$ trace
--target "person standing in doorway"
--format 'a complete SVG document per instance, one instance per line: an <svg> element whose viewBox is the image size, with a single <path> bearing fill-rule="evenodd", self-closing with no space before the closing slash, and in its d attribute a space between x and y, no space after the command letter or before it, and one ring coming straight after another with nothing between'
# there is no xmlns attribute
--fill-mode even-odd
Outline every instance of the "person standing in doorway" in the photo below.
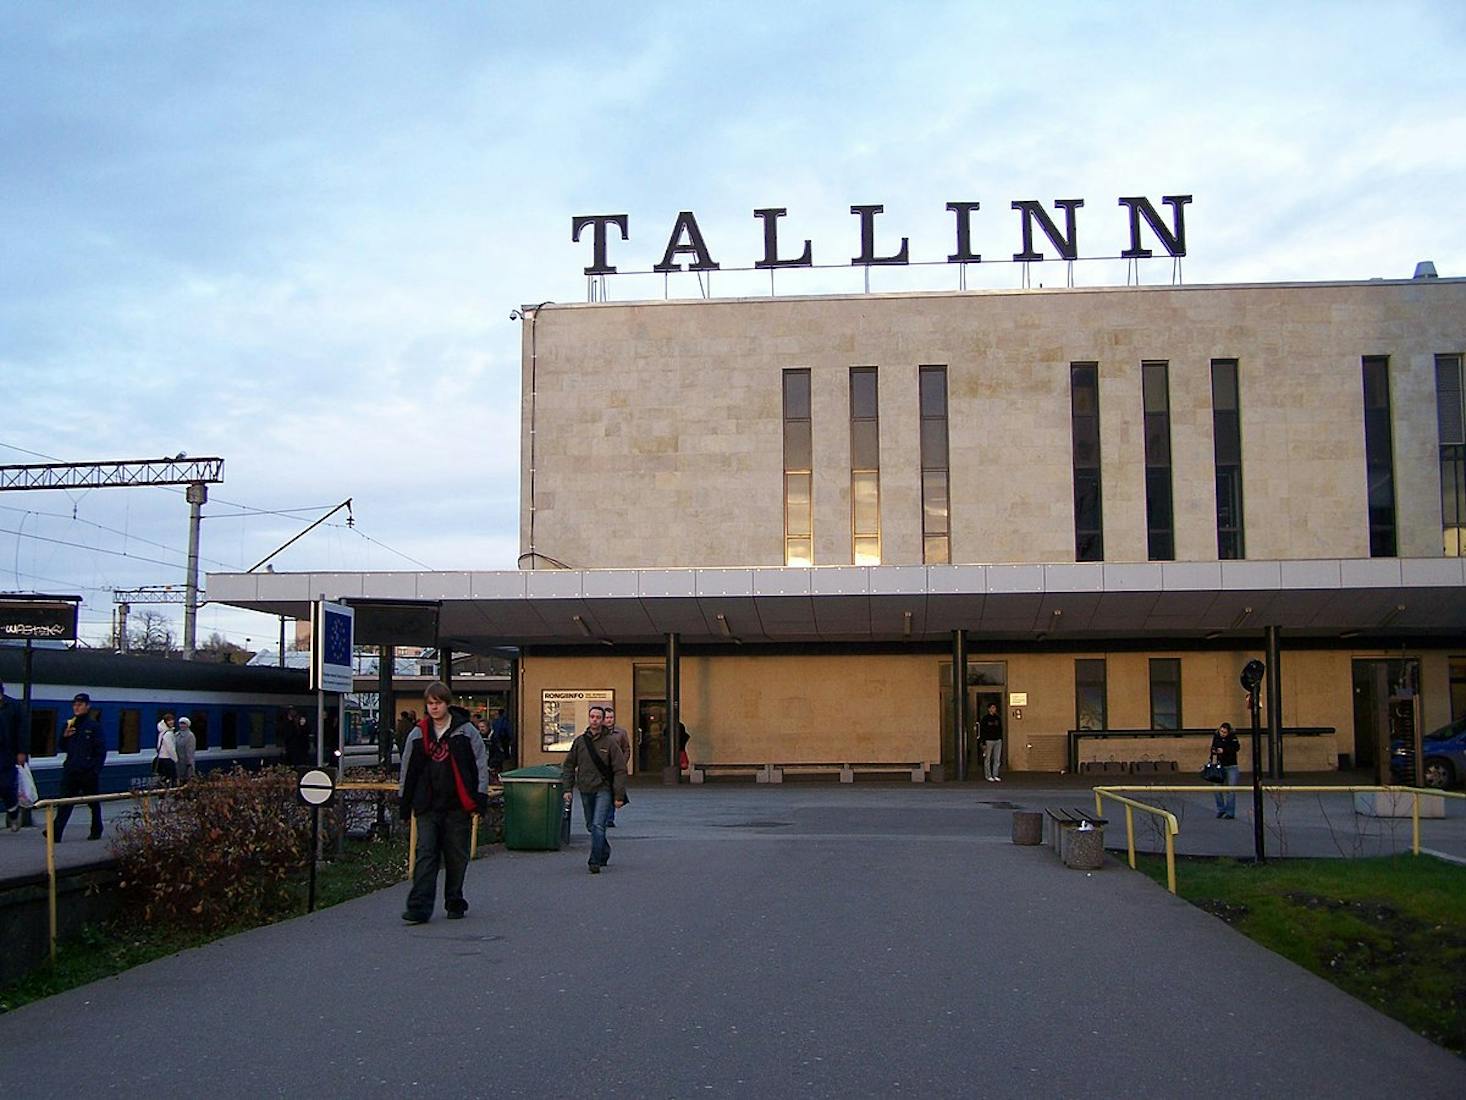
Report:
<svg viewBox="0 0 1466 1100"><path fill-rule="evenodd" d="M996 703L989 703L984 714L979 718L979 740L984 762L985 780L992 782L1001 782L1000 772L1003 737L1002 720Z"/></svg>
<svg viewBox="0 0 1466 1100"><path fill-rule="evenodd" d="M196 751L197 739L191 728L191 720L186 715L178 720L174 735L177 776L178 783L190 782L196 775Z"/></svg>
<svg viewBox="0 0 1466 1100"><path fill-rule="evenodd" d="M409 925L426 923L434 910L437 877L440 864L444 871L444 907L448 919L462 919L469 908L462 891L471 849L472 815L487 813L488 769L484 742L466 710L452 705L452 692L443 682L432 682L423 693L427 715L408 736L403 751L400 773L400 812L403 820L416 819L417 833L413 882L402 917Z"/></svg>
<svg viewBox="0 0 1466 1100"><path fill-rule="evenodd" d="M1238 759L1240 740L1230 722L1222 722L1213 736L1210 752L1211 758L1221 765L1224 773L1223 787L1234 788L1239 784L1240 770ZM1217 790L1214 795L1218 819L1235 819L1236 794L1234 790Z"/></svg>
<svg viewBox="0 0 1466 1100"><path fill-rule="evenodd" d="M620 746L624 759L629 762L631 751L631 745L628 731L616 723L614 705L607 703L604 708L604 724L613 740ZM614 803L606 823L608 828L616 826L615 815L616 808Z"/></svg>
<svg viewBox="0 0 1466 1100"><path fill-rule="evenodd" d="M4 685L0 683L0 801L5 809L6 827L13 832L20 829L19 783L19 767L27 762L27 758L21 738L21 707L4 693Z"/></svg>
<svg viewBox="0 0 1466 1100"><path fill-rule="evenodd" d="M612 809L625 804L626 759L623 752L604 724L604 708L598 704L589 708L587 729L573 742L562 766L562 782L565 788L564 800L570 803L573 791L579 791L587 829L591 833L592 845L588 863L590 874L598 874L609 861L610 847L606 835L606 821Z"/></svg>
<svg viewBox="0 0 1466 1100"><path fill-rule="evenodd" d="M92 711L89 694L83 692L74 695L73 715L62 732L62 744L65 757L63 768L61 794L63 798L79 797L99 794L100 777L106 759L106 748L99 722ZM100 803L92 801L89 840L101 839L103 832L103 821ZM61 840L73 808L70 804L58 808L55 821L55 841Z"/></svg>

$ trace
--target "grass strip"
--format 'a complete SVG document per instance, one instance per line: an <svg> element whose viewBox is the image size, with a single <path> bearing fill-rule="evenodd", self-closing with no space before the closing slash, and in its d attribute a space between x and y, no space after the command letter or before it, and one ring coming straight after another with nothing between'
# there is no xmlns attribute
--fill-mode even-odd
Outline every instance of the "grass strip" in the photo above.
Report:
<svg viewBox="0 0 1466 1100"><path fill-rule="evenodd" d="M1466 868L1431 857L1406 855L1353 859L1285 859L1262 864L1228 859L1184 858L1177 863L1179 896L1220 918L1259 943L1307 969L1456 1054L1466 1054ZM1162 857L1140 857L1138 868L1164 886L1166 874Z"/></svg>
<svg viewBox="0 0 1466 1100"><path fill-rule="evenodd" d="M204 933L170 925L140 925L134 921L119 920L84 928L79 937L61 944L55 964L48 962L0 992L0 1013L122 972L136 966L260 926L246 924ZM317 909L321 909L403 883L408 849L405 829L389 840L347 842L344 852L319 866L317 881ZM278 921L304 914L307 897L306 881L303 876L297 886L300 907L295 912L280 914ZM485 822L480 831L480 858L487 853L488 845L499 838Z"/></svg>

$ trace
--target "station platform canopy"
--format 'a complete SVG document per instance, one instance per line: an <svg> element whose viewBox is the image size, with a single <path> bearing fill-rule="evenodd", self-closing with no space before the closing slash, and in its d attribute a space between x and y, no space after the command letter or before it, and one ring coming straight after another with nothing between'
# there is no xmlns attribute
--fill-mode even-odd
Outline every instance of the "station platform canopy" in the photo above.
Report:
<svg viewBox="0 0 1466 1100"><path fill-rule="evenodd" d="M673 632L689 644L948 642L959 628L987 640L1091 644L1107 640L1256 638L1264 626L1279 626L1291 637L1441 640L1466 636L1466 558L1324 560L770 568L210 574L206 585L210 602L303 619L316 596L403 609L404 637L378 635L377 644L435 644L421 636L430 617L409 610L436 608L436 642L463 652L485 652L499 647L661 644Z"/></svg>

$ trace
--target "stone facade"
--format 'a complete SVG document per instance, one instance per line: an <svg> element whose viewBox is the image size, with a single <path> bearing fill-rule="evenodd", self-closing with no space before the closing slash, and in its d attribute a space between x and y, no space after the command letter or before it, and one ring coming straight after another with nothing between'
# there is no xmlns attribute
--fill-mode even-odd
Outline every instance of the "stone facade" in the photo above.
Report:
<svg viewBox="0 0 1466 1100"><path fill-rule="evenodd" d="M521 550L529 552L531 501L536 552L577 568L783 565L781 375L789 367L812 371L815 565L851 564L848 368L879 367L883 564L921 564L917 367L927 363L948 367L953 562L1061 562L1074 560L1069 365L1086 360L1099 363L1105 551L1107 561L1146 561L1144 469L1140 369L1143 359L1169 362L1177 559L1203 562L1217 557L1210 360L1235 357L1239 364L1247 557L1260 560L1367 557L1361 357L1389 355L1400 556L1441 555L1433 356L1466 349L1466 281L1428 282L1032 291L546 306L526 334Z"/></svg>

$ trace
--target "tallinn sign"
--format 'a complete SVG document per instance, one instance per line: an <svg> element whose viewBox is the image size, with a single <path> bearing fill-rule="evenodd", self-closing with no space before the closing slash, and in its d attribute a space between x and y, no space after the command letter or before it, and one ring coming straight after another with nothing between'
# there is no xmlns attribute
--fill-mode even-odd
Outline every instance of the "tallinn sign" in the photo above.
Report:
<svg viewBox="0 0 1466 1100"><path fill-rule="evenodd" d="M1063 260L1074 261L1080 257L1076 211L1084 206L1083 199L1058 199L1052 205L1063 221L1062 227L1040 200L1014 200L1010 208L1018 214L1021 250L1012 254L1014 263L1042 262L1046 256L1035 245L1037 229ZM1170 208L1170 223L1147 197L1119 197L1118 203L1128 215L1128 246L1117 258L1131 261L1152 257L1154 251L1145 244L1142 224L1169 257L1177 259L1186 255L1184 207L1192 201L1191 195L1168 195L1160 203ZM709 272L720 269L692 211L680 211L673 225L661 260L651 271L663 274L682 271ZM616 229L621 241L630 241L628 213L573 215L571 241L578 244L588 229L593 262L582 270L590 277L618 274L618 268L610 262L610 229ZM788 214L787 208L755 208L752 216L762 223L763 255L753 266L757 271L816 267L812 240L805 239L798 253L780 244L779 221ZM850 259L850 267L903 266L911 264L909 238L901 236L898 248L877 244L876 217L884 212L884 205L852 205L849 212L860 220L860 254ZM972 218L980 209L979 201L947 202L945 209L954 215L953 249L945 262L964 265L984 262L982 255L973 251Z"/></svg>

